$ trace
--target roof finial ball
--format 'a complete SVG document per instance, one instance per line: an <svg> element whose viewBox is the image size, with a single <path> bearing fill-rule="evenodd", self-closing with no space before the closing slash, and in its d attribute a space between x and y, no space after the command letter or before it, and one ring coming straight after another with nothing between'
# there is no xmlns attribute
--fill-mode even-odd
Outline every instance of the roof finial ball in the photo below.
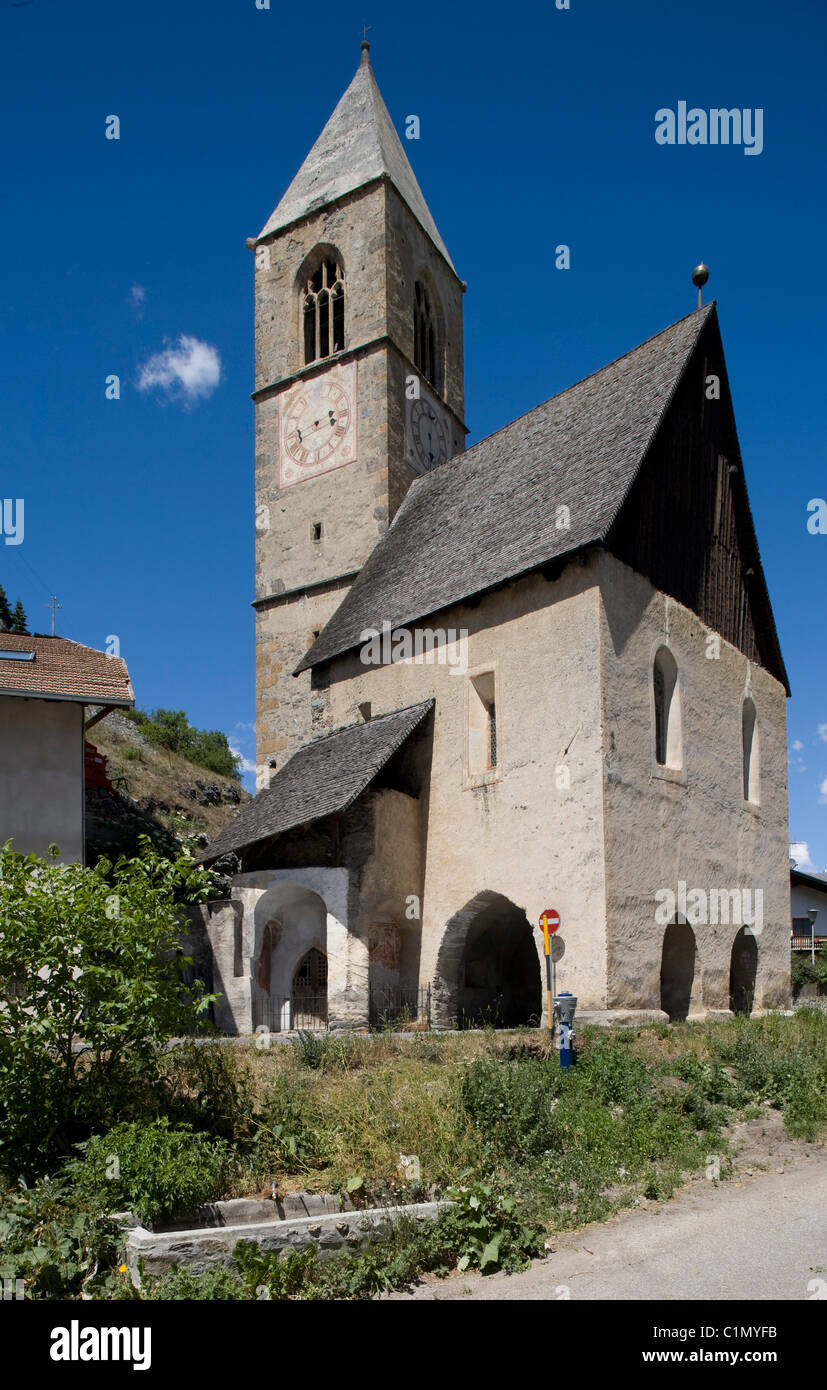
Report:
<svg viewBox="0 0 827 1390"><path fill-rule="evenodd" d="M703 286L707 283L709 276L709 269L703 262L695 267L692 273L692 281L698 290L698 294L697 309L703 308Z"/></svg>

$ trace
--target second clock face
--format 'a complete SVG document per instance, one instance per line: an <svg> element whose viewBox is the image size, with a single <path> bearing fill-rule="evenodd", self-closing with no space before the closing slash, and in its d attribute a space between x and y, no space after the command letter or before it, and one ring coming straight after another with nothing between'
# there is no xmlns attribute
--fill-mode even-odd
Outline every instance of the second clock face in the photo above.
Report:
<svg viewBox="0 0 827 1390"><path fill-rule="evenodd" d="M299 383L280 401L280 485L284 486L354 461L355 455L355 364L329 370L322 376Z"/></svg>
<svg viewBox="0 0 827 1390"><path fill-rule="evenodd" d="M449 445L447 429L441 414L429 398L423 394L421 398L408 402L408 458L418 472L426 472L444 462L449 457Z"/></svg>

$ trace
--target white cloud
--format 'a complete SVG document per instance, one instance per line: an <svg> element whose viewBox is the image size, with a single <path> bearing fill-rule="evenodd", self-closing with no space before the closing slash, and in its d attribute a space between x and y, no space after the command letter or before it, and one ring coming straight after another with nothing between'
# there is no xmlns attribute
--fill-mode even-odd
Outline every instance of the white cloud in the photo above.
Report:
<svg viewBox="0 0 827 1390"><path fill-rule="evenodd" d="M814 870L815 866L811 859L807 842L791 842L789 846L789 853L791 858L795 860L797 867L802 870Z"/></svg>
<svg viewBox="0 0 827 1390"><path fill-rule="evenodd" d="M817 734L819 739L824 742L827 742L827 723L819 723L817 730Z"/></svg>
<svg viewBox="0 0 827 1390"><path fill-rule="evenodd" d="M140 369L138 388L144 392L158 387L170 400L182 401L187 407L212 394L221 380L221 362L218 350L194 337L181 334L175 346L170 346L149 358Z"/></svg>
<svg viewBox="0 0 827 1390"><path fill-rule="evenodd" d="M792 749L797 752L802 750L804 745L801 741L795 740L792 744Z"/></svg>
<svg viewBox="0 0 827 1390"><path fill-rule="evenodd" d="M819 804L827 804L827 777L819 784Z"/></svg>
<svg viewBox="0 0 827 1390"><path fill-rule="evenodd" d="M231 735L228 739L228 743L231 753L240 759L240 768L243 773L256 773L256 766L255 762L248 759Z"/></svg>

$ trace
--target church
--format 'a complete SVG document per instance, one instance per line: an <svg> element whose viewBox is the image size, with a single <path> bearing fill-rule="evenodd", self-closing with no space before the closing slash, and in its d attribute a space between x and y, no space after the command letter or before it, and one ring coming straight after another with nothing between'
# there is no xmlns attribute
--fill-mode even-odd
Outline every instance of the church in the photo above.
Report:
<svg viewBox="0 0 827 1390"><path fill-rule="evenodd" d="M463 376L463 284L435 224L377 86L366 41L356 75L260 235L250 239L255 281L256 663L257 794L203 854L208 863L236 855L230 897L202 909L212 951L217 1025L230 1033L310 1027L359 1028L396 1016L442 1028L542 1023L545 972L540 914L559 911L564 952L556 967L557 986L578 996L578 1016L596 1021L672 1019L787 1007L789 996L789 888L785 701L789 691L747 495L716 309L709 303L466 450Z"/></svg>

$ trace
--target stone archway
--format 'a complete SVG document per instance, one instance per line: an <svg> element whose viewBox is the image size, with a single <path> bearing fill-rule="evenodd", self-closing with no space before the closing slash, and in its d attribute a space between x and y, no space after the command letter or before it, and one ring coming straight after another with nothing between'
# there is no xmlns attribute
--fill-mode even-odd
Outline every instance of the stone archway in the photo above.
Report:
<svg viewBox="0 0 827 1390"><path fill-rule="evenodd" d="M732 947L730 965L729 1007L733 1013L749 1015L753 1010L758 960L758 951L756 938L750 929L742 927L736 935Z"/></svg>
<svg viewBox="0 0 827 1390"><path fill-rule="evenodd" d="M293 1027L293 999L295 976L300 962L314 951L326 959L327 947L327 910L323 897L295 881L273 884L260 896L254 910L254 938L249 970L253 1029L267 1027L272 1033ZM312 1007L315 1017L321 1014L318 998L314 998ZM327 1015L325 978L323 1014Z"/></svg>
<svg viewBox="0 0 827 1390"><path fill-rule="evenodd" d="M477 1026L489 1023L497 1027L512 1027L539 1022L542 996L540 965L532 930L524 911L500 894L486 889L477 895L447 923L438 955L434 988L434 1021L437 1028Z"/></svg>
<svg viewBox="0 0 827 1390"><path fill-rule="evenodd" d="M689 1014L696 968L696 942L693 930L685 920L668 923L664 933L661 964L660 991L660 1008L669 1015L670 1022L685 1020Z"/></svg>

